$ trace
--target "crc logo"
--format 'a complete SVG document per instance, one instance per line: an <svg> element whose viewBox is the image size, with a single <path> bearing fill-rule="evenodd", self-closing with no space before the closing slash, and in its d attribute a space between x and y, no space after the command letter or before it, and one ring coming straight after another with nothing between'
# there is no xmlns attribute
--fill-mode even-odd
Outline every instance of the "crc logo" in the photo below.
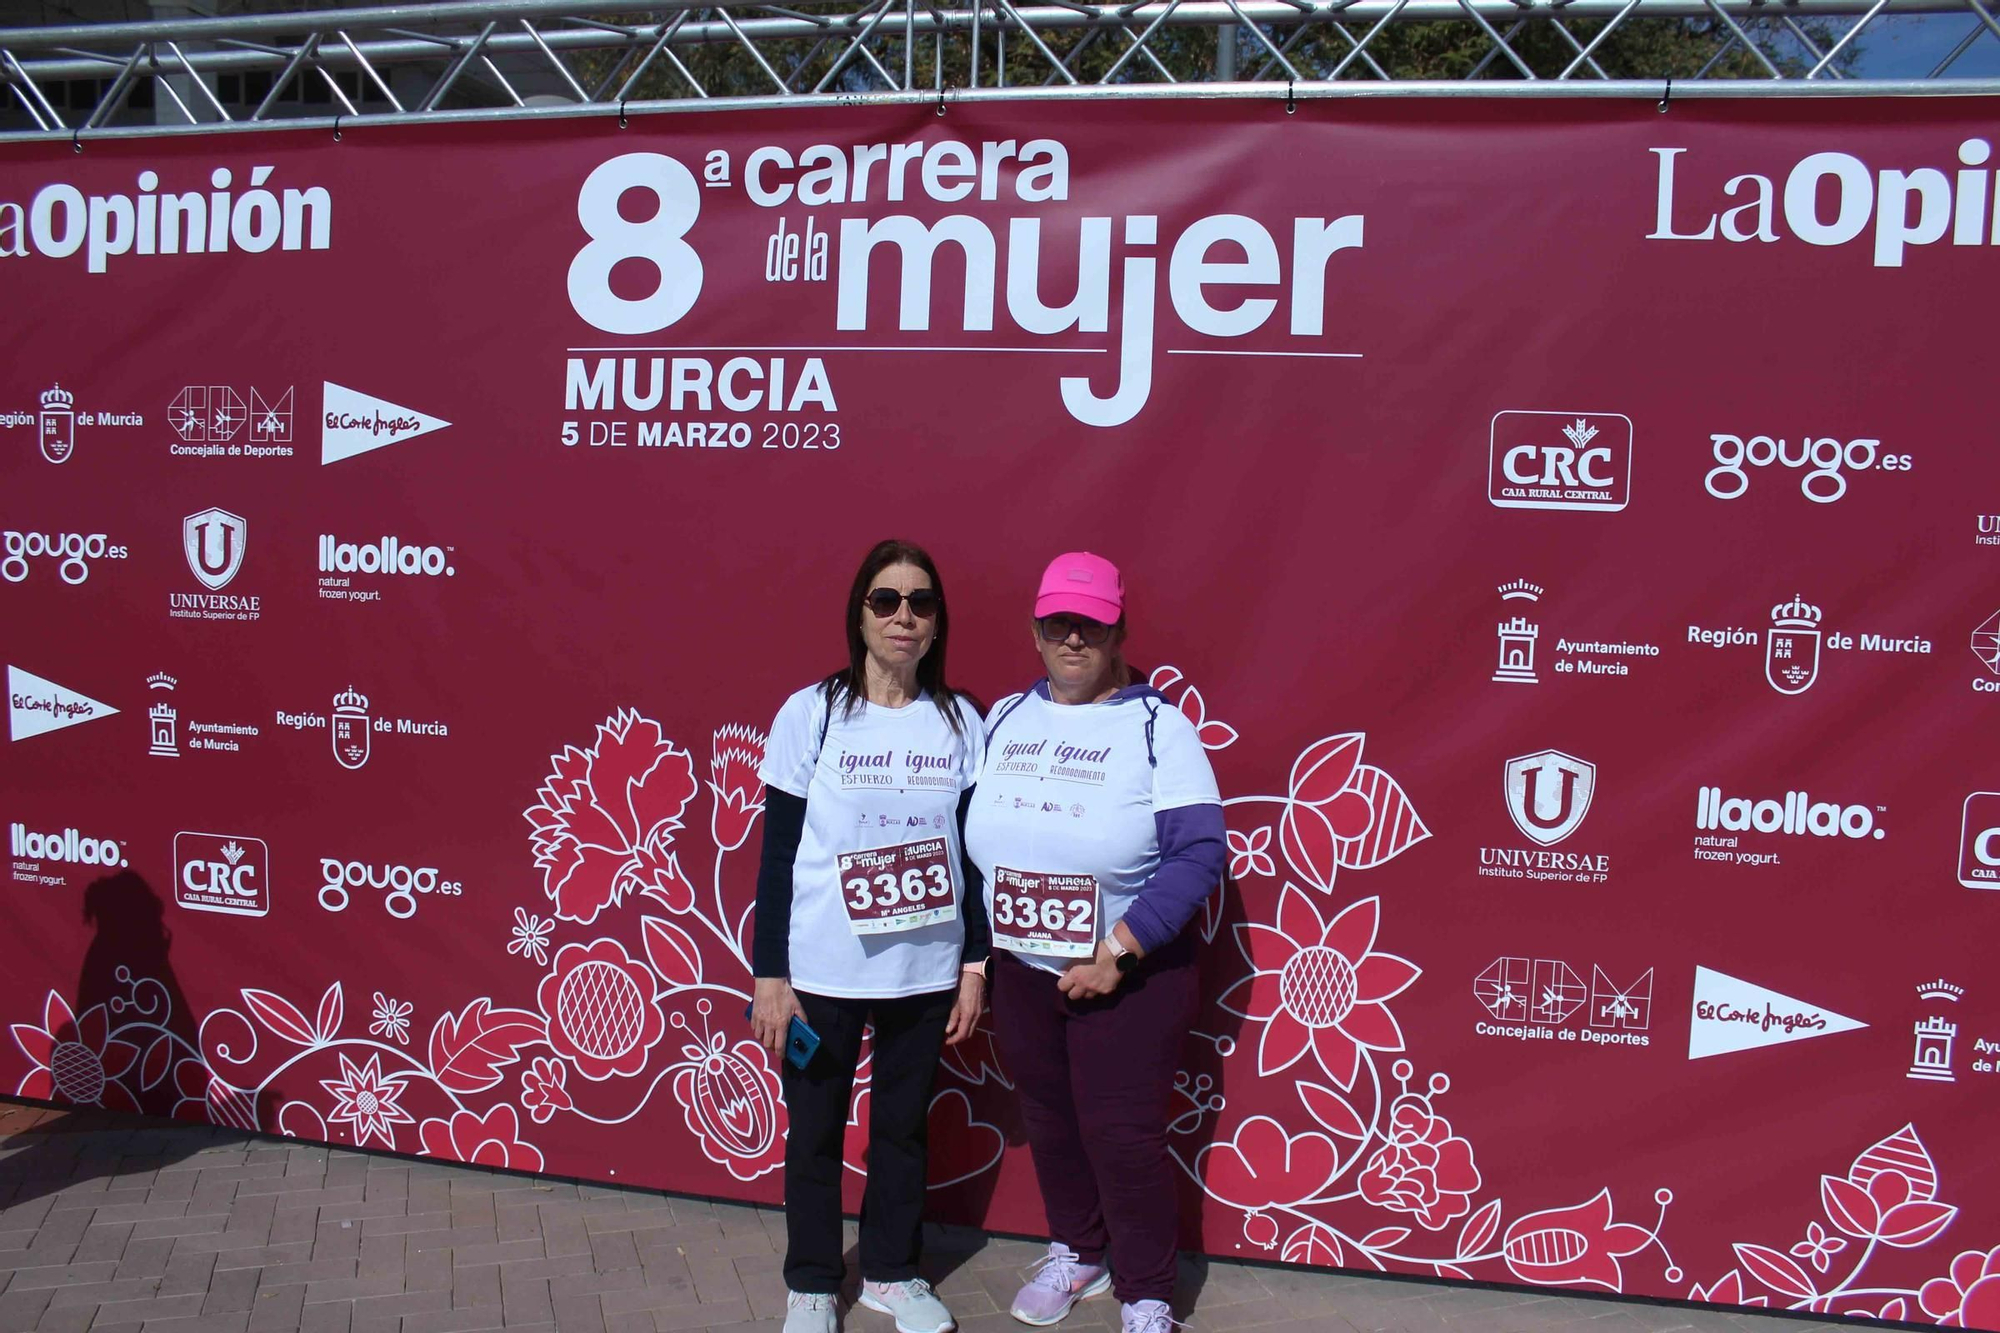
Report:
<svg viewBox="0 0 2000 1333"><path fill-rule="evenodd" d="M1562 841L1579 827L1588 811L1595 789L1595 765L1553 749L1509 759L1504 766L1504 787L1507 810L1520 832L1544 847Z"/></svg>
<svg viewBox="0 0 2000 1333"><path fill-rule="evenodd" d="M1973 889L2000 890L2000 792L1975 792L1966 798L1963 809L1958 875L1960 884Z"/></svg>
<svg viewBox="0 0 2000 1333"><path fill-rule="evenodd" d="M267 845L262 840L244 835L223 835L195 832L179 832L174 840L176 902L192 910L260 917L267 915L271 904Z"/></svg>
<svg viewBox="0 0 2000 1333"><path fill-rule="evenodd" d="M188 564L195 577L211 591L218 591L229 583L240 570L247 538L247 523L243 518L218 508L209 508L183 519L183 543Z"/></svg>
<svg viewBox="0 0 2000 1333"><path fill-rule="evenodd" d="M700 292L704 272L699 254L682 239L700 214L700 189L692 172L676 159L659 153L641 152L610 158L592 171L579 190L577 217L590 240L573 258L567 276L568 295L578 316L604 332L625 335L648 334L672 325L692 308ZM652 265L657 283L650 295L630 300L612 292L612 269L628 261ZM621 201L631 191L650 193L658 203L642 221L628 221L621 211Z"/></svg>
<svg viewBox="0 0 2000 1333"><path fill-rule="evenodd" d="M1632 422L1621 414L1526 411L1502 411L1492 418L1489 460L1489 501L1497 507L1599 511L1622 511L1629 501L1632 465Z"/></svg>
<svg viewBox="0 0 2000 1333"><path fill-rule="evenodd" d="M1809 500L1823 504L1837 502L1847 493L1848 484L1842 468L1856 473L1878 468L1883 471L1911 471L1911 454L1881 454L1878 439L1854 439L1844 443L1834 437L1800 438L1796 445L1761 434L1746 438L1729 434L1711 434L1712 453L1717 465L1706 474L1703 485L1709 494L1721 500L1735 499L1746 493L1750 484L1747 468L1779 466L1795 470L1808 469L1800 480L1800 490Z"/></svg>
<svg viewBox="0 0 2000 1333"><path fill-rule="evenodd" d="M89 576L91 559L128 559L126 546L110 544L105 534L53 534L7 530L0 537L4 544L4 556L0 556L0 576L13 583L21 583L29 576L31 559L53 559L59 561L58 572L63 582L72 586L83 584Z"/></svg>

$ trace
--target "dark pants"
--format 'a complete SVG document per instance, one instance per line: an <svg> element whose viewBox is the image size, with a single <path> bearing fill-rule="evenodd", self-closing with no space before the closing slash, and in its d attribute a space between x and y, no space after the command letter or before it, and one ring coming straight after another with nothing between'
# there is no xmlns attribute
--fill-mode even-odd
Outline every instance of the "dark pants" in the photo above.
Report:
<svg viewBox="0 0 2000 1333"><path fill-rule="evenodd" d="M865 1024L874 1023L870 1087L868 1169L860 1220L860 1264L863 1278L884 1284L916 1278L927 1180L927 1113L946 1024L956 989L892 1000L849 1000L795 992L821 1044L803 1072L780 1060L789 1125L785 1165L785 1201L788 1248L783 1274L789 1289L805 1293L838 1294L846 1274L841 1236L843 1143Z"/></svg>
<svg viewBox="0 0 2000 1333"><path fill-rule="evenodd" d="M1184 937L1148 958L1109 997L1073 1003L1057 989L1055 975L1031 967L996 949L992 966L994 1035L1006 1069L1013 1076L1053 1237L1092 1263L1110 1262L1117 1299L1125 1303L1172 1298L1178 1238L1178 1181L1167 1148L1169 1101L1183 1041L1197 1011L1198 979L1191 942Z"/></svg>

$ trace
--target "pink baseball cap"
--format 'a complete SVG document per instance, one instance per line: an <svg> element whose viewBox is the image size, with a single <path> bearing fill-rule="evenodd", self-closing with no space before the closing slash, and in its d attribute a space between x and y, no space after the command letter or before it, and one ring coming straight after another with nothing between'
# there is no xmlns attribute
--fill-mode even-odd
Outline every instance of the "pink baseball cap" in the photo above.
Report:
<svg viewBox="0 0 2000 1333"><path fill-rule="evenodd" d="M1103 557L1087 552L1071 552L1059 556L1048 565L1042 577L1034 606L1034 615L1037 619L1054 614L1071 613L1109 624L1116 624L1123 612L1122 580L1117 567Z"/></svg>

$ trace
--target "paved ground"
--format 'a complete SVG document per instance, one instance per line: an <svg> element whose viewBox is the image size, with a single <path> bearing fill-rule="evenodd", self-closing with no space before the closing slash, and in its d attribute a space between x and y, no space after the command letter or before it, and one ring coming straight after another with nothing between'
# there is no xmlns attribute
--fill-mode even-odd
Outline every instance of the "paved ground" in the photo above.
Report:
<svg viewBox="0 0 2000 1333"><path fill-rule="evenodd" d="M525 1178L252 1138L232 1131L96 1113L78 1114L0 1103L0 1333L433 1333L494 1329L603 1333L777 1330L783 1311L781 1212ZM1196 1333L1251 1329L1274 1333L1581 1333L1666 1333L1673 1330L1803 1333L1843 1326L1715 1312L1188 1260L1177 1308ZM1022 1330L1003 1311L1037 1245L941 1227L928 1243L933 1278L969 1333ZM1080 1305L1065 1328L1116 1328L1117 1305L1104 1298ZM845 1323L850 1333L890 1333L887 1317L856 1310Z"/></svg>

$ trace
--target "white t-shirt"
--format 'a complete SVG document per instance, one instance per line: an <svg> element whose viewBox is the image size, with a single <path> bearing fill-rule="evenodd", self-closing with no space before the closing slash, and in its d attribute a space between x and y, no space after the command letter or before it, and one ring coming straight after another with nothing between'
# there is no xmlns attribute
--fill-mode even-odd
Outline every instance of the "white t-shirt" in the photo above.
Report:
<svg viewBox="0 0 2000 1333"><path fill-rule="evenodd" d="M1124 914L1161 862L1154 814L1179 807L1221 803L1216 781L1195 728L1178 709L1156 697L1133 696L1084 705L1058 705L1035 691L1001 700L988 716L989 743L967 819L968 853L985 880L985 900L1000 949L1005 926L993 911L997 869L1006 868L1019 876L1088 875L1096 879L1100 898L1094 939L1103 939ZM1072 959L1010 949L1021 962L1060 972ZM1151 712L1153 763L1148 761L1147 728Z"/></svg>
<svg viewBox="0 0 2000 1333"><path fill-rule="evenodd" d="M958 705L964 736L955 736L928 693L905 707L892 709L863 701L851 714L837 707L820 742L827 711L824 689L814 685L789 696L774 721L759 774L765 785L807 800L806 818L796 858L789 935L791 983L800 991L842 998L896 998L953 988L959 983L964 935L957 810L960 794L976 780L984 736L976 710L961 698ZM932 869L927 883L936 891L922 906L929 917L946 917L910 928L857 933L845 889L860 880L856 895L866 902L869 885L886 869L893 899L898 849L907 849ZM927 878L914 871L909 880L921 893Z"/></svg>

